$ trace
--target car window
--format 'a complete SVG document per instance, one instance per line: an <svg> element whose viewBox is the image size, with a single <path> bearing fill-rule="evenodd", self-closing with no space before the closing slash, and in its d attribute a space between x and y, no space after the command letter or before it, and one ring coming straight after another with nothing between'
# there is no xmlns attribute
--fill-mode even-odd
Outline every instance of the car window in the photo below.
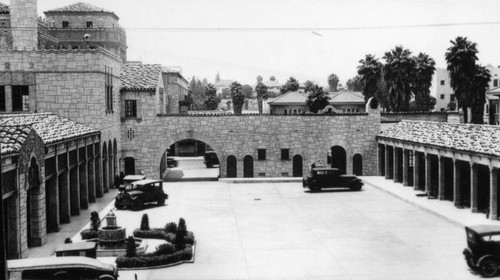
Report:
<svg viewBox="0 0 500 280"><path fill-rule="evenodd" d="M324 171L317 171L317 175L324 175L327 173Z"/></svg>
<svg viewBox="0 0 500 280"><path fill-rule="evenodd" d="M500 234L496 234L492 235L489 235L482 237L486 240L484 241L489 241L500 242Z"/></svg>

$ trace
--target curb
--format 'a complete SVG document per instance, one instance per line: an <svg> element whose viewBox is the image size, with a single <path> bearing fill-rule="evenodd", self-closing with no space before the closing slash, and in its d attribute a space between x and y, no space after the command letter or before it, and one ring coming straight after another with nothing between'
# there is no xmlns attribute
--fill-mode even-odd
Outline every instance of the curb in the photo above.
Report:
<svg viewBox="0 0 500 280"><path fill-rule="evenodd" d="M440 218L454 225L459 227L463 227L467 225L462 223L448 217L440 213L430 209L412 201L407 199L387 190L376 185L370 182L363 180L364 183L369 185L375 188L393 196L407 203L415 206L424 211Z"/></svg>
<svg viewBox="0 0 500 280"><path fill-rule="evenodd" d="M242 183L287 183L302 182L302 177L270 177L266 178L264 177L262 178L223 178L219 179L219 182L224 183L231 183L235 184Z"/></svg>

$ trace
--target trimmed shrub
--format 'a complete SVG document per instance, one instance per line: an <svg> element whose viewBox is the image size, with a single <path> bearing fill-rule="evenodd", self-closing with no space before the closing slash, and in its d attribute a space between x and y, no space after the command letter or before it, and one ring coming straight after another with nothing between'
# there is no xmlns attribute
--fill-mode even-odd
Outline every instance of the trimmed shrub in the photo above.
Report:
<svg viewBox="0 0 500 280"><path fill-rule="evenodd" d="M156 251L152 254L157 255L165 255L172 254L176 252L175 248L172 244L168 243L164 243L166 244L160 244L160 245L156 247Z"/></svg>
<svg viewBox="0 0 500 280"><path fill-rule="evenodd" d="M146 230L142 230L138 229L134 230L133 235L138 238L151 239L160 239L167 240L168 242L167 235L167 234L164 229L160 228L151 228L153 229Z"/></svg>
<svg viewBox="0 0 500 280"><path fill-rule="evenodd" d="M65 244L69 244L72 243L71 237L70 239L69 237L65 239L64 242Z"/></svg>
<svg viewBox="0 0 500 280"><path fill-rule="evenodd" d="M178 228L182 228L186 231L187 231L187 227L184 219L182 217L179 219Z"/></svg>
<svg viewBox="0 0 500 280"><path fill-rule="evenodd" d="M187 234L185 229L179 224L175 237L175 241L174 242L176 250L181 250L185 248L185 239L184 239L186 235Z"/></svg>
<svg viewBox="0 0 500 280"><path fill-rule="evenodd" d="M97 230L89 229L84 229L86 230L82 230L80 233L82 240L98 238L98 234Z"/></svg>
<svg viewBox="0 0 500 280"><path fill-rule="evenodd" d="M90 225L90 229L97 231L100 227L101 223L98 212L94 211L92 213L91 211L91 216L90 221L91 221Z"/></svg>
<svg viewBox="0 0 500 280"><path fill-rule="evenodd" d="M138 257L131 257L121 256L116 259L116 263L118 268L148 267L154 266L165 265L175 263L181 261L187 260L191 260L193 254L192 245L186 245L186 248L180 251L170 254L162 255L148 254Z"/></svg>
<svg viewBox="0 0 500 280"><path fill-rule="evenodd" d="M194 243L195 238L193 232L188 231L184 237L184 242L187 244L193 245Z"/></svg>
<svg viewBox="0 0 500 280"><path fill-rule="evenodd" d="M176 237L175 233L171 233L169 232L167 233L166 234L166 241L171 242L169 243L174 243L175 241L175 237Z"/></svg>
<svg viewBox="0 0 500 280"><path fill-rule="evenodd" d="M145 231L143 230L148 230L150 229L149 224L149 219L147 214L146 213L142 215L140 230Z"/></svg>
<svg viewBox="0 0 500 280"><path fill-rule="evenodd" d="M177 226L175 222L170 222L166 224L165 229L167 233L173 233L175 234L177 230Z"/></svg>
<svg viewBox="0 0 500 280"><path fill-rule="evenodd" d="M133 257L137 257L136 247L135 240L133 236L129 236L127 240L126 257L132 258Z"/></svg>

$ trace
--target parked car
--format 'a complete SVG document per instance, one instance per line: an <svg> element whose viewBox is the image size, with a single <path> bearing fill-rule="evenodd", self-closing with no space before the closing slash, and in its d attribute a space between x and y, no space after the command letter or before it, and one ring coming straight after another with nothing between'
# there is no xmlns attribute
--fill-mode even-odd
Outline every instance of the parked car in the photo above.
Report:
<svg viewBox="0 0 500 280"><path fill-rule="evenodd" d="M342 174L340 170L336 168L320 167L314 167L310 169L309 174L303 177L302 183L304 188L308 188L314 192L319 191L323 188L348 188L354 191L358 191L362 189L363 183L361 180L354 175Z"/></svg>
<svg viewBox="0 0 500 280"><path fill-rule="evenodd" d="M492 277L496 275L498 271L500 262L500 225L478 225L474 226L465 227L467 242L468 247L463 250L463 252L467 264L472 270L479 271L483 277Z"/></svg>
<svg viewBox="0 0 500 280"><path fill-rule="evenodd" d="M215 165L219 165L219 160L215 152L213 151L208 151L205 153L204 160L204 164L205 164L207 168L211 168Z"/></svg>
<svg viewBox="0 0 500 280"><path fill-rule="evenodd" d="M178 167L179 163L177 159L173 157L167 157L167 167L169 168L173 168Z"/></svg>
<svg viewBox="0 0 500 280"><path fill-rule="evenodd" d="M71 257L57 257L35 258L8 260L7 262L9 279L82 279L105 280L114 280L118 279L118 270L114 265L103 263L96 259L82 256L73 256Z"/></svg>
<svg viewBox="0 0 500 280"><path fill-rule="evenodd" d="M130 208L136 211L141 210L144 204L151 202L156 202L160 205L164 205L167 198L168 200L168 194L164 193L162 185L164 181L160 180L147 179L134 182L119 193L115 199L115 208L120 209Z"/></svg>
<svg viewBox="0 0 500 280"><path fill-rule="evenodd" d="M122 191L131 185L133 182L146 179L146 176L144 175L128 175L124 177L123 181L123 185L120 185L119 190L120 191Z"/></svg>

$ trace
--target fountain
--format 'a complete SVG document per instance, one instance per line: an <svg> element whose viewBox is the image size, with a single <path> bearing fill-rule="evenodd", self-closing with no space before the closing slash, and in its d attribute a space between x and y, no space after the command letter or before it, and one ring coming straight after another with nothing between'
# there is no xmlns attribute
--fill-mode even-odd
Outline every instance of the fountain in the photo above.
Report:
<svg viewBox="0 0 500 280"><path fill-rule="evenodd" d="M110 211L106 216L106 226L98 229L97 238L98 245L97 250L97 257L120 256L126 254L126 229L117 225L116 217L113 211ZM137 254L145 253L147 245L143 240L135 238L137 250Z"/></svg>

